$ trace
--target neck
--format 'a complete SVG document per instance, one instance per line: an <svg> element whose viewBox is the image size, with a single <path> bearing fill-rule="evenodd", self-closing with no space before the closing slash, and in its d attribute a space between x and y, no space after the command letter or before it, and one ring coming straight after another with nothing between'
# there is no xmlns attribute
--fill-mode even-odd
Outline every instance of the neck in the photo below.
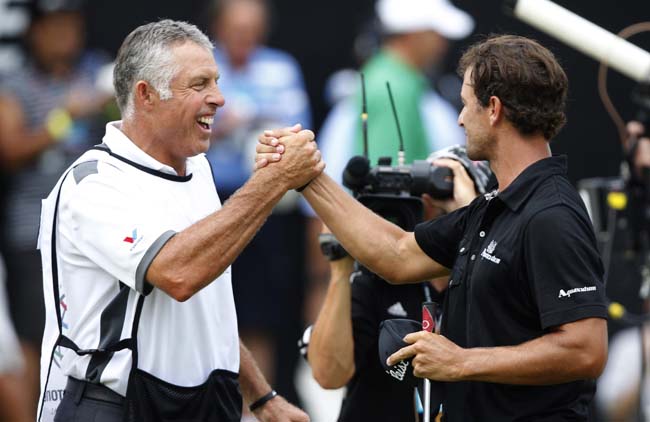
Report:
<svg viewBox="0 0 650 422"><path fill-rule="evenodd" d="M499 187L499 192L505 190L514 180L521 173L532 164L540 160L551 156L550 146L547 140L541 135L522 136L513 128L506 136L502 137L495 143L496 149L493 154L495 158L490 160L490 166L497 179Z"/></svg>
<svg viewBox="0 0 650 422"><path fill-rule="evenodd" d="M402 61L411 67L415 69L421 70L423 66L417 55L409 46L408 42L404 39L400 37L396 37L392 39L387 41L385 45L385 49L398 57Z"/></svg>
<svg viewBox="0 0 650 422"><path fill-rule="evenodd" d="M173 168L179 176L184 176L186 169L186 160L175 158L165 151L164 146L165 144L163 140L156 136L155 128L148 120L143 118L138 120L137 125L134 118L129 118L122 121L121 131L139 148L147 154L160 162Z"/></svg>

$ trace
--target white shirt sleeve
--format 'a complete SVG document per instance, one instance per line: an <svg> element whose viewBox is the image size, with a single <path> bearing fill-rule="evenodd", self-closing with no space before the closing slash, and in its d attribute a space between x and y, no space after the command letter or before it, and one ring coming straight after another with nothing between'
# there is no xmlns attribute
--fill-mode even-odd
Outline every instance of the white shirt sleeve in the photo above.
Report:
<svg viewBox="0 0 650 422"><path fill-rule="evenodd" d="M66 195L61 198L59 222L59 233L68 240L73 249L69 255L70 259L88 259L108 273L135 290L148 295L152 287L144 281L147 269L161 248L176 232L172 230L169 224L164 222L164 213L155 211L147 201L139 185L128 179L127 175L112 165L99 162L98 172L85 176L79 183L71 174L66 181Z"/></svg>

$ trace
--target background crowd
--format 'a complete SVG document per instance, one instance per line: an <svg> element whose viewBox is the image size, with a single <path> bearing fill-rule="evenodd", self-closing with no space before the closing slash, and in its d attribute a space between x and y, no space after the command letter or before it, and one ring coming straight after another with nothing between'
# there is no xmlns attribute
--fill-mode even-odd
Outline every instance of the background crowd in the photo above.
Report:
<svg viewBox="0 0 650 422"><path fill-rule="evenodd" d="M393 87L399 110L403 110L408 159L423 159L432 151L463 141L463 134L455 125L461 80L453 72L463 47L490 32L509 32L534 37L554 51L569 75L568 124L553 143L553 152L569 154L570 176L574 184L586 178L618 177L624 156L615 126L608 120L596 92L597 62L504 14L501 2L458 0L452 2L472 16L462 23L443 15L439 28L419 37L420 27L386 31L387 18L375 13L375 0L303 2L296 0L229 0L84 2L80 0L0 0L0 242L4 262L0 287L0 421L33 420L38 392L38 363L44 318L40 256L36 250L41 199L47 195L61 173L83 150L100 142L104 123L120 118L111 94L111 63L123 37L137 25L164 17L197 23L213 40L226 106L216 114L212 146L207 155L223 202L251 175L256 134L263 128L300 124L314 131L332 176L338 179L348 156L357 151L358 75L350 69L361 69L380 80L390 66L401 75L410 70L413 79ZM316 240L321 225L297 194L290 193L282 200L254 240L233 265L233 284L241 334L271 384L290 401L305 405L315 421L328 422L338 414L337 396L321 396L295 345L304 328L315 320L328 280L328 266L320 254ZM610 262L608 294L634 313L645 313L644 301L638 294L641 284L639 250L620 240ZM622 8L611 0L596 2L562 0L557 3L613 32L650 16L650 2L633 2ZM370 149L383 152L397 149L396 136L382 136L392 129L387 100L382 104L376 89L370 91ZM638 106L629 98L635 84L612 72L609 84L613 101L627 120L637 118ZM632 350L638 342L629 331L621 333L624 350ZM603 386L601 414L606 421L607 400L619 400ZM650 34L642 34L631 41L649 51ZM438 124L427 128L431 119L425 111L418 120L417 111L434 109ZM624 325L610 322L610 341L615 338ZM609 371L605 375L608 383L623 382ZM322 412L308 407L313 401L325 408ZM4 324L11 320L16 336ZM440 10L447 10L447 2L440 0ZM596 182L592 192L605 189ZM619 362L620 374L629 367ZM637 359L639 371L648 369Z"/></svg>

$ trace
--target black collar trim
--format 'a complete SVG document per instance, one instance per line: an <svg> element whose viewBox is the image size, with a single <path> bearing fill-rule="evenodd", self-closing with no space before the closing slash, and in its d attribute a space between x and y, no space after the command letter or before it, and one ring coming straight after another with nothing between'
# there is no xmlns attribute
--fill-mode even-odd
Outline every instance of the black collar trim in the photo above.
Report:
<svg viewBox="0 0 650 422"><path fill-rule="evenodd" d="M192 178L192 174L190 174L183 176L174 175L156 170L152 169L132 161L120 155L114 153L110 149L106 144L103 143L98 145L93 146L91 149L100 150L106 152L113 157L130 165L140 170L155 176L160 177L164 179L176 182L189 182Z"/></svg>

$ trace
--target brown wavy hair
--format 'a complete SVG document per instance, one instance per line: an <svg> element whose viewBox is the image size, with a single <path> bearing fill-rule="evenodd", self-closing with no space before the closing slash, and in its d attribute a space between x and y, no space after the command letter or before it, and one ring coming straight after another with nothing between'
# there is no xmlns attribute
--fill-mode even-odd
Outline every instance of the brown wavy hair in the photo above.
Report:
<svg viewBox="0 0 650 422"><path fill-rule="evenodd" d="M552 53L534 40L514 35L493 35L470 47L462 56L459 63L458 73L462 78L467 70L471 68L471 80L476 97L483 107L487 106L491 96L497 96L503 104L506 117L524 136L540 132L548 140L552 139L566 123L565 106L568 88L568 80L564 71Z"/></svg>

